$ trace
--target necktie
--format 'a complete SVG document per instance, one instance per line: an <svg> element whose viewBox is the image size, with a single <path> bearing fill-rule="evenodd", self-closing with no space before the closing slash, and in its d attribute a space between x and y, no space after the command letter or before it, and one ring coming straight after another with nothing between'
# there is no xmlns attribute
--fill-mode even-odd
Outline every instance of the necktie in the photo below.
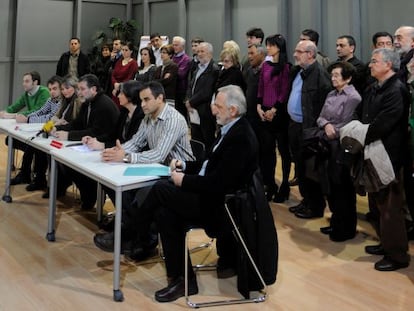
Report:
<svg viewBox="0 0 414 311"><path fill-rule="evenodd" d="M91 103L89 103L88 106L87 116L87 120L86 124L88 125L89 124L89 120L91 109Z"/></svg>

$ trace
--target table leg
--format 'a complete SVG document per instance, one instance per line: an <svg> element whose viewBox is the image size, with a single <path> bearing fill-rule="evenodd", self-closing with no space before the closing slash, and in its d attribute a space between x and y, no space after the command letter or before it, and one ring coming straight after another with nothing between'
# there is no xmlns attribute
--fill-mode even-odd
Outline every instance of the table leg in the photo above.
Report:
<svg viewBox="0 0 414 311"><path fill-rule="evenodd" d="M55 223L56 209L57 175L57 165L55 160L53 156L51 156L50 168L51 172L50 174L49 193L49 199L48 222L48 231L46 237L46 239L50 242L54 242L55 240Z"/></svg>
<svg viewBox="0 0 414 311"><path fill-rule="evenodd" d="M121 229L122 207L122 192L118 188L116 191L115 207L116 211L115 220L115 226L114 230L115 234L114 239L114 256L113 271L114 269L113 278L113 297L114 301L120 302L124 300L123 294L120 288L120 261L121 239Z"/></svg>
<svg viewBox="0 0 414 311"><path fill-rule="evenodd" d="M11 171L12 169L13 161L14 157L13 140L12 136L8 134L8 156L6 172L5 191L3 197L2 195L2 200L8 203L12 203L12 198L10 194Z"/></svg>

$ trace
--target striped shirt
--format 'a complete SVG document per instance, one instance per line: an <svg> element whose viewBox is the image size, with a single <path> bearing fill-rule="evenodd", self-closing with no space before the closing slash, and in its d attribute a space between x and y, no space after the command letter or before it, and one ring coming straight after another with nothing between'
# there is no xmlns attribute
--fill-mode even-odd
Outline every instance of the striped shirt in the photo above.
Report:
<svg viewBox="0 0 414 311"><path fill-rule="evenodd" d="M46 122L52 118L57 112L59 110L61 103L61 98L53 99L50 96L46 102L40 109L33 112L28 115L28 123L42 123Z"/></svg>
<svg viewBox="0 0 414 311"><path fill-rule="evenodd" d="M168 165L172 159L179 159L183 161L190 161L195 159L192 153L191 147L188 134L188 129L187 124L183 116L174 108L166 104L164 108L158 116L156 120L153 120L150 115L146 115L142 121L136 134L128 141L123 144L123 149L127 152L131 154L131 163L160 163ZM148 150L144 150L148 146Z"/></svg>

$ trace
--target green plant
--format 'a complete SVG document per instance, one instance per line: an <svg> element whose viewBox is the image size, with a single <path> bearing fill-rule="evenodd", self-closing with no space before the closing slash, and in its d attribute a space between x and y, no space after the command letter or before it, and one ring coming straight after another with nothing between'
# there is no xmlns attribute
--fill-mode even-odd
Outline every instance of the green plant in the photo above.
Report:
<svg viewBox="0 0 414 311"><path fill-rule="evenodd" d="M118 38L125 41L134 41L133 39L135 32L138 26L137 21L133 19L131 19L125 22L120 19L121 18L116 17L112 17L109 21L109 27L112 31L113 35L113 38Z"/></svg>

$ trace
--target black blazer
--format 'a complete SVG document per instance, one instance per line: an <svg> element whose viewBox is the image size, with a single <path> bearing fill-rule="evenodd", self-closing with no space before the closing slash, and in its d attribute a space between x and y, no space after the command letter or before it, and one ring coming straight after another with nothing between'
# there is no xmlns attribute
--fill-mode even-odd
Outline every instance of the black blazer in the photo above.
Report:
<svg viewBox="0 0 414 311"><path fill-rule="evenodd" d="M258 143L255 135L248 121L243 116L230 129L214 152L210 151L207 156L208 162L204 176L199 176L198 174L203 163L202 161L190 162L186 162L186 169L182 184L182 190L200 194L201 200L201 215L206 230L210 235L214 236L218 229L219 224L217 220L228 216L223 216L224 211L223 207L225 194L232 193L246 186L251 180L252 176L258 165Z"/></svg>
<svg viewBox="0 0 414 311"><path fill-rule="evenodd" d="M195 78L197 69L194 73L187 92L187 97L192 107L197 109L201 114L200 107L207 104L209 109L209 107L215 88L219 72L218 66L211 60L206 69L195 82ZM192 90L194 85L194 91Z"/></svg>
<svg viewBox="0 0 414 311"><path fill-rule="evenodd" d="M73 121L66 125L56 126L57 130L69 131L68 140L80 140L84 136L89 136L96 137L99 141L104 142L113 133L119 114L119 109L109 97L102 92L99 92L91 101L87 101L82 104L79 114ZM91 106L90 114L88 120L88 109L89 103Z"/></svg>
<svg viewBox="0 0 414 311"><path fill-rule="evenodd" d="M235 85L239 86L245 93L246 87L246 86L245 82L243 78L243 75L239 67L232 66L231 68L225 69L220 70L216 84L215 91L216 92L221 87L229 85Z"/></svg>
<svg viewBox="0 0 414 311"><path fill-rule="evenodd" d="M172 62L167 65L165 67L161 77L161 74L162 66L158 66L154 74L153 80L160 82L163 86L165 91L166 97L166 99L171 99L175 100L176 94L177 81L178 73L178 65L171 61ZM170 74L168 78L165 78L166 74Z"/></svg>

